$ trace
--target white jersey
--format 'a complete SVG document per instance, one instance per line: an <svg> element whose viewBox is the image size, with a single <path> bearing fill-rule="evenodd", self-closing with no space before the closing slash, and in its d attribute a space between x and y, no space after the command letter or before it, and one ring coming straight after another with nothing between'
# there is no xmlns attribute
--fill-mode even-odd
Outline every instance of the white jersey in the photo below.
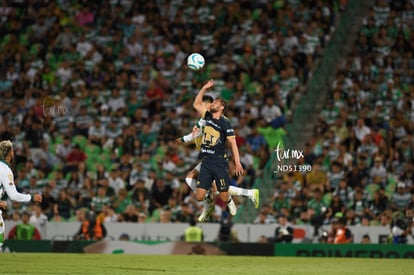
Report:
<svg viewBox="0 0 414 275"><path fill-rule="evenodd" d="M17 192L16 188L14 184L14 179L12 171L8 165L4 162L0 160L0 201L3 196L5 192L11 200L21 202L28 202L32 199L30 194L22 194L18 192ZM2 212L0 208L0 234L4 234L5 228L4 222L2 216ZM0 243L0 248L1 246L1 241Z"/></svg>
<svg viewBox="0 0 414 275"><path fill-rule="evenodd" d="M18 192L14 184L14 177L12 171L8 165L2 161L0 163L0 201L3 196L5 192L12 201L23 202L28 202L32 199L30 194L23 194Z"/></svg>

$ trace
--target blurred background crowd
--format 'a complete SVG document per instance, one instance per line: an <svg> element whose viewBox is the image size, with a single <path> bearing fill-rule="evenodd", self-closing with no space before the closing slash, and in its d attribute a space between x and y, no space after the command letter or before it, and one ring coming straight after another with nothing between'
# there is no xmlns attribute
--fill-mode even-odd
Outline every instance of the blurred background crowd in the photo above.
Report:
<svg viewBox="0 0 414 275"><path fill-rule="evenodd" d="M357 38L346 58L338 61L335 77L330 85L328 99L321 112L314 128L313 137L304 147L304 163L312 165L312 171L306 174L292 173L286 174L269 204L270 211L283 212L291 217L295 224L311 224L318 228L333 221L344 220L347 225L359 225L363 226L378 225L396 228L396 223L405 237L412 232L414 213L414 184L413 156L414 142L413 136L414 56L414 45L412 37L414 26L414 17L413 1L392 1L378 0L364 19ZM265 220L267 209L255 221Z"/></svg>
<svg viewBox="0 0 414 275"><path fill-rule="evenodd" d="M72 1L16 1L1 1L0 10L1 49L0 54L0 91L2 95L0 110L0 138L13 140L16 157L15 171L16 185L20 191L43 192L44 198L39 211L50 221L76 221L77 212L91 209L106 222L188 222L201 211L201 206L184 184L185 173L194 165L198 153L192 145L175 145L174 139L190 132L198 117L191 104L197 91L207 79L214 78L215 86L210 94L226 98L230 105L227 115L236 131L242 161L248 173L242 178L234 178L232 184L252 188L274 149L283 141L294 107L295 98L305 87L335 29L336 18L346 6L346 1L319 0L251 1L178 0L174 1ZM332 84L328 101L315 127L314 136L305 146L305 163L312 165L312 173L292 173L275 180L275 194L261 194L264 203L255 223L271 223L283 212L293 224L329 224L333 217L346 217L348 224L389 224L395 215L413 215L413 100L413 39L414 13L412 1L377 1L365 19L358 38L347 59L338 63L337 76ZM203 53L207 64L201 72L190 71L184 64L190 52ZM25 206L13 202L6 213L6 218L17 220ZM229 216L224 203L216 201L216 214L211 221L219 221ZM37 210L31 209L34 221Z"/></svg>

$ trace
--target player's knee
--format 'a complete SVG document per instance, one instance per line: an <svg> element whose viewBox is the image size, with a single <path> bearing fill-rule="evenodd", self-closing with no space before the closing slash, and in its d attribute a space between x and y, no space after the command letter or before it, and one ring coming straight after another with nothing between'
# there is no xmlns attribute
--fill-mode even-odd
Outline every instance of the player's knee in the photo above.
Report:
<svg viewBox="0 0 414 275"><path fill-rule="evenodd" d="M204 200L204 197L200 196L198 196L196 197L197 201L199 201L200 202Z"/></svg>
<svg viewBox="0 0 414 275"><path fill-rule="evenodd" d="M203 191L199 191L196 193L196 197L197 201L203 201L205 198L206 194L207 193Z"/></svg>

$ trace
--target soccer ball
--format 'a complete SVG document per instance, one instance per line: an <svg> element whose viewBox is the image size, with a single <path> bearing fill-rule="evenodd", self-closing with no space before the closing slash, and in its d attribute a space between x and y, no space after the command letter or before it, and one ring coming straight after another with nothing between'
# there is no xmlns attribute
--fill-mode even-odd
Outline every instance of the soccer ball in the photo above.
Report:
<svg viewBox="0 0 414 275"><path fill-rule="evenodd" d="M203 56L201 54L197 53L193 53L189 55L187 59L187 66L192 70L197 71L203 68L205 64L205 60Z"/></svg>

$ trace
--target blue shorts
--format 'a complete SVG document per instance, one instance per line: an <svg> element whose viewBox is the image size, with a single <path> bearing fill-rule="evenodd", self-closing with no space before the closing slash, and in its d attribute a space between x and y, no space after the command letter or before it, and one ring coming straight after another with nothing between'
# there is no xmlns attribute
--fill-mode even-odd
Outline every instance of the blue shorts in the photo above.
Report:
<svg viewBox="0 0 414 275"><path fill-rule="evenodd" d="M217 190L220 192L227 192L229 188L230 184L230 180L228 166L228 158L209 158L207 157L202 159L200 172L197 183L197 188L199 188L207 190L211 189L213 180L216 182Z"/></svg>

